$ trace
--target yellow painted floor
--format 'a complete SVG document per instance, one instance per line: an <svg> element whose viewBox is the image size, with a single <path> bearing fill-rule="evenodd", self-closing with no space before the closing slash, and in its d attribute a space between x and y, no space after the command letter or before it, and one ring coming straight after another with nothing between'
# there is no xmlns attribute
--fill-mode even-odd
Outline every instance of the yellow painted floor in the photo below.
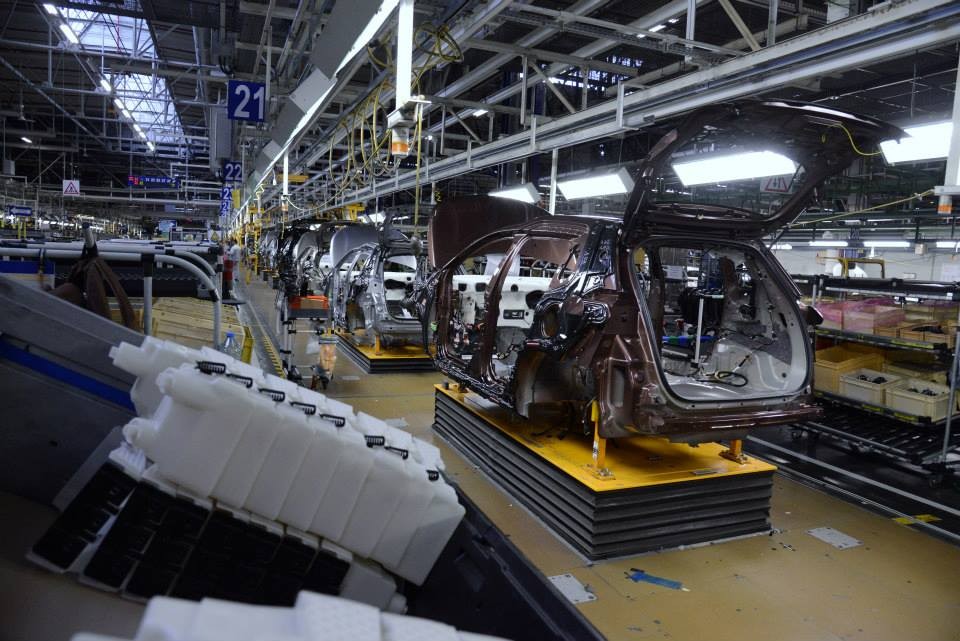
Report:
<svg viewBox="0 0 960 641"><path fill-rule="evenodd" d="M438 372L366 375L344 358L339 358L328 394L382 418L404 418L412 433L435 442L442 451L449 475L539 570L547 576L570 572L598 596L597 600L576 606L610 641L645 639L736 641L751 639L830 641L960 641L960 548L776 474L771 517L774 533L715 544L592 563L584 559L432 432L434 384L444 380ZM860 547L838 550L806 533L810 528L829 526L864 542ZM633 581L626 576L633 569L681 582L686 591ZM265 294L254 284L248 293L256 302Z"/></svg>

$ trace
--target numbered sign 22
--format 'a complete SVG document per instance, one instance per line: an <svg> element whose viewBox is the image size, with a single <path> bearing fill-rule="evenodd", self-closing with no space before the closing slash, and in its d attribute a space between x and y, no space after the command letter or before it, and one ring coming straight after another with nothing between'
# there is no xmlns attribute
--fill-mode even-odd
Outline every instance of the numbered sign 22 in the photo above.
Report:
<svg viewBox="0 0 960 641"><path fill-rule="evenodd" d="M229 119L262 122L265 115L265 85L261 83L233 80L229 80L228 85L228 100L227 107Z"/></svg>
<svg viewBox="0 0 960 641"><path fill-rule="evenodd" d="M223 178L224 182L228 183L241 182L243 178L242 173L242 165L240 162L230 161L225 161L223 164Z"/></svg>

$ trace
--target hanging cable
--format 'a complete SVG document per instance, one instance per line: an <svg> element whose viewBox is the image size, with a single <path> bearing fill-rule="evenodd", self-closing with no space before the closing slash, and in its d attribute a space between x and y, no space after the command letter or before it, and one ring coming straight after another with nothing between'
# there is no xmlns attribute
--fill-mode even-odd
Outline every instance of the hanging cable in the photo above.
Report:
<svg viewBox="0 0 960 641"><path fill-rule="evenodd" d="M849 129L841 123L837 123L832 126L841 128L846 134L854 152L861 156L868 157L876 156L882 154L882 151L868 152L863 151L858 148Z"/></svg>
<svg viewBox="0 0 960 641"><path fill-rule="evenodd" d="M788 226L792 227L796 227L813 224L857 215L882 209L899 204L926 197L935 193L932 189L901 199L850 212L845 212L835 215L812 220L793 223Z"/></svg>

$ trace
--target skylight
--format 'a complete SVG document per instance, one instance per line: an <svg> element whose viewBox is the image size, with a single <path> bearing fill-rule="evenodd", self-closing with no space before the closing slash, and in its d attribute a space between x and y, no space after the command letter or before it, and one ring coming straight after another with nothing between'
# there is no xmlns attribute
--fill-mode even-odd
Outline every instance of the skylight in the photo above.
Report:
<svg viewBox="0 0 960 641"><path fill-rule="evenodd" d="M183 128L166 81L163 77L138 73L113 74L110 69L104 69L100 78L93 81L104 92L112 91L113 101L120 119L126 122L136 138L152 151L156 143L172 145L186 144ZM58 27L61 37L67 44L94 55L101 53L118 53L138 58L157 59L157 53L147 20L128 16L110 15L88 10L54 6L44 3L46 13L62 20Z"/></svg>

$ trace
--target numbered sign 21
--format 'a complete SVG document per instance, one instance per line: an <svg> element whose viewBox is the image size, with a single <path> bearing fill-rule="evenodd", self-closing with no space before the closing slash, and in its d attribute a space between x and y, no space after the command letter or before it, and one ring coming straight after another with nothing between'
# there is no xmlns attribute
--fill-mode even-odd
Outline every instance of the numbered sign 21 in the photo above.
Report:
<svg viewBox="0 0 960 641"><path fill-rule="evenodd" d="M228 100L227 107L229 119L262 122L265 114L265 85L261 83L233 80L229 80L228 85Z"/></svg>

